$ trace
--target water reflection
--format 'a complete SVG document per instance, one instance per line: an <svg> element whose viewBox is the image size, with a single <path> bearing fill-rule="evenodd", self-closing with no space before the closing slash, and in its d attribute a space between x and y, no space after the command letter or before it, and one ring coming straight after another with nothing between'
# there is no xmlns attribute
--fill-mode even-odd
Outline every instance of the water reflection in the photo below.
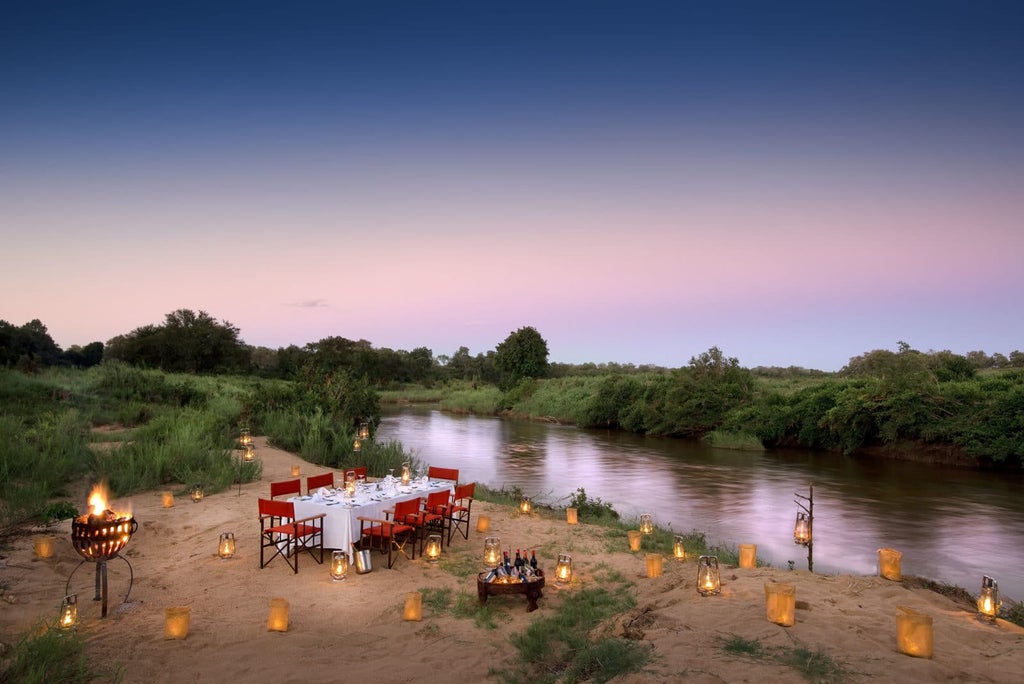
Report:
<svg viewBox="0 0 1024 684"><path fill-rule="evenodd" d="M794 450L762 454L710 448L680 440L646 438L619 432L591 431L550 424L472 416L455 416L428 409L412 408L386 414L380 426L380 438L398 440L424 462L459 469L461 481L479 481L495 487L516 486L540 502L564 506L576 488L610 503L627 518L653 512L657 524L681 531L702 530L717 544L757 543L759 556L781 568L790 560L805 568L806 550L792 543L796 493L806 495L809 483L815 485L814 558L816 572L876 573L877 548L890 547L903 551L903 571L955 584L977 593L983 573L995 577L1006 596L1024 599L1024 501L1021 477L939 469L910 463L852 459Z"/></svg>

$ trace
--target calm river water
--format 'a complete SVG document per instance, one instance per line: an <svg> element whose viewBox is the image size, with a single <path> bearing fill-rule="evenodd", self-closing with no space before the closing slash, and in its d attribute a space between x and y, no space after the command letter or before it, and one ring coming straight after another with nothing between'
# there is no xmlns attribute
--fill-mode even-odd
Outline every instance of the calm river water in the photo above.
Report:
<svg viewBox="0 0 1024 684"><path fill-rule="evenodd" d="M996 578L1003 596L1024 600L1024 477L937 468L911 463L848 458L798 450L755 453L710 448L685 440L656 438L495 417L458 416L427 408L386 409L377 438L398 441L424 463L460 469L460 481L478 481L496 488L514 485L541 503L564 506L575 489L583 487L588 495L608 502L627 519L649 511L657 524L683 532L703 530L711 543L757 543L759 557L783 569L789 560L806 569L806 551L791 542L796 511L795 493L807 495L809 483L814 485L814 571L875 574L878 547L890 547L903 551L902 572L960 586L977 595L983 573Z"/></svg>

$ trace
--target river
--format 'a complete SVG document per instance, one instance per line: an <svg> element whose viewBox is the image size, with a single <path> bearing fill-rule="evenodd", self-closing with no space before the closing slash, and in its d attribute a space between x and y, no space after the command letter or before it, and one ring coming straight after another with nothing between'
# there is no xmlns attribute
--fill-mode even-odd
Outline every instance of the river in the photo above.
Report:
<svg viewBox="0 0 1024 684"><path fill-rule="evenodd" d="M962 587L977 595L983 574L996 578L1002 595L1024 600L1024 476L941 468L916 463L852 458L801 450L776 450L762 453L710 448L688 440L646 437L618 431L585 430L570 426L485 416L453 415L429 407L386 409L376 438L398 441L422 463L460 469L461 482L479 481L493 488L516 486L539 503L565 507L571 494L582 486L588 497L608 502L627 519L652 512L656 524L682 532L703 531L711 544L757 543L759 558L783 569L791 559L799 567L806 567L806 550L792 543L797 494L807 495L811 483L814 491L814 571L822 573L875 574L878 548L891 547L903 552L902 572Z"/></svg>

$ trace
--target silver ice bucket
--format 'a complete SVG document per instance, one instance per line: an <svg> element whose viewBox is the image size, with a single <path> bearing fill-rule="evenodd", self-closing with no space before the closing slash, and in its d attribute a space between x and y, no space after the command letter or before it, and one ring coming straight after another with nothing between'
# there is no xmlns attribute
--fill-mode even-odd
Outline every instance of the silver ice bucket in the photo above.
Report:
<svg viewBox="0 0 1024 684"><path fill-rule="evenodd" d="M372 571L372 567L370 551L369 549L359 550L353 549L356 570L357 574L365 574Z"/></svg>

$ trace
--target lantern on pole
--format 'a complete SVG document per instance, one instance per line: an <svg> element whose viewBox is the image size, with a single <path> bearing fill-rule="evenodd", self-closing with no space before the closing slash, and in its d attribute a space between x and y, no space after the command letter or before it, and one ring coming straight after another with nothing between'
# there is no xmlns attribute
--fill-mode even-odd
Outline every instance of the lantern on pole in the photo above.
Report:
<svg viewBox="0 0 1024 684"><path fill-rule="evenodd" d="M812 535L813 527L813 483L809 487L809 496L804 496L798 493L793 494L799 499L794 501L801 510L797 514L796 522L794 528L794 543L807 547L807 554L808 570L813 572L813 539Z"/></svg>

